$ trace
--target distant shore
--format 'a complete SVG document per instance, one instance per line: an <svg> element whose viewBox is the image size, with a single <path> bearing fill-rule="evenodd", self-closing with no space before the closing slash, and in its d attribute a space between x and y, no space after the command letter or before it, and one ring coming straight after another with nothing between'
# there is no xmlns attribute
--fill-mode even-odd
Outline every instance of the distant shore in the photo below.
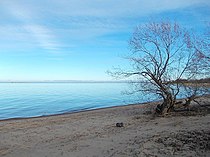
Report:
<svg viewBox="0 0 210 157"><path fill-rule="evenodd" d="M18 119L13 119L0 121L0 130L1 134L0 139L0 156L5 157L29 157L27 156L36 157L53 157L62 156L66 157L71 156L83 157L104 156L130 157L137 156L156 156L160 157L165 156L210 156L210 150L209 146L210 136L209 132L210 130L210 114L201 112L194 113L194 112L181 113L177 115L170 114L165 117L154 117L152 113L157 103L156 101L152 103L140 104L107 108L69 114L34 118ZM198 98L202 105L210 104L210 97L208 94L207 96ZM123 122L124 127L116 127L116 123Z"/></svg>

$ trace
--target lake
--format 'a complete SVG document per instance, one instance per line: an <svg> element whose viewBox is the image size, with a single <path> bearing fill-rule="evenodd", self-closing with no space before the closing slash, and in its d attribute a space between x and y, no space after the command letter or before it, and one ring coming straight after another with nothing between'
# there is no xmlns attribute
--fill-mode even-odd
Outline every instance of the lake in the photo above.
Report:
<svg viewBox="0 0 210 157"><path fill-rule="evenodd" d="M122 94L122 92L129 90L131 87L126 83L0 83L0 119L4 119L26 117L33 117L42 116L72 112L95 109L108 107L125 105L134 103L151 101L148 96L140 94L136 95L132 95Z"/></svg>

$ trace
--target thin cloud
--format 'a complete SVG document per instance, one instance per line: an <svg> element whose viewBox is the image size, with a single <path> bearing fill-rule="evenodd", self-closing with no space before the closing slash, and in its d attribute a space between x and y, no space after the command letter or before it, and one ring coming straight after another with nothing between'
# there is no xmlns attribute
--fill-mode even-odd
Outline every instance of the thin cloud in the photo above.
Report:
<svg viewBox="0 0 210 157"><path fill-rule="evenodd" d="M111 33L116 32L127 32L138 24L138 20L135 24L133 20L135 18L139 19L147 15L157 13L164 12L169 10L173 10L198 5L210 5L210 2L203 0L177 0L173 1L169 0L134 0L130 1L124 0L108 0L104 1L94 0L62 0L58 1L56 0L52 0L51 5L47 8L45 13L48 18L47 14L57 18L52 18L52 22L57 21L57 23L63 31L69 33L70 38L73 37L77 38L81 37L83 39L92 38ZM39 10L45 10L43 8Z"/></svg>
<svg viewBox="0 0 210 157"><path fill-rule="evenodd" d="M30 12L29 9L24 7L24 4L23 6L19 4L13 3L4 3L10 14L14 17L20 22L22 26L28 34L32 36L42 48L50 52L56 53L54 52L59 52L59 47L61 46L58 42L55 35L53 33L49 28L39 24L37 24L37 21L33 19L37 17L36 16L34 12Z"/></svg>
<svg viewBox="0 0 210 157"><path fill-rule="evenodd" d="M56 41L55 37L51 31L45 27L40 25L24 25L25 30L34 36L40 45L40 46L49 51L54 52L58 51L60 46Z"/></svg>
<svg viewBox="0 0 210 157"><path fill-rule="evenodd" d="M116 18L131 16L139 16L156 12L160 12L169 10L183 8L195 5L210 5L210 2L206 0L173 0L175 1L169 0L134 0L130 1L126 0L114 0L116 1L110 0L103 1L95 0L61 0L59 1L55 0L51 0L52 4L48 9L47 11L52 13L55 14L73 16L84 16L105 17L118 17Z"/></svg>
<svg viewBox="0 0 210 157"><path fill-rule="evenodd" d="M79 40L95 40L99 37L104 35L128 32L140 22L132 19L139 19L151 14L164 12L170 10L184 8L197 5L210 6L210 1L204 0L173 0L175 1L167 0L134 0L130 1L126 0L105 0L107 1L99 0L44 0L40 1L32 0L17 0L19 1L12 0L8 1L0 1L1 7L5 7L10 14L20 22L18 23L19 27L23 27L27 34L31 35L38 45L44 49L51 52L64 51L64 48L76 43L69 43L70 41Z"/></svg>

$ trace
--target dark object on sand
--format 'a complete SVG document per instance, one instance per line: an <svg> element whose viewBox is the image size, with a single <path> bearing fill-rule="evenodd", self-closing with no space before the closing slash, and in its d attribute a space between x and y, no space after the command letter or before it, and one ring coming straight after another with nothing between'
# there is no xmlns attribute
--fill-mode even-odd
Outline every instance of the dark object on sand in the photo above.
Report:
<svg viewBox="0 0 210 157"><path fill-rule="evenodd" d="M120 123L116 123L116 127L123 127L123 123L122 122Z"/></svg>

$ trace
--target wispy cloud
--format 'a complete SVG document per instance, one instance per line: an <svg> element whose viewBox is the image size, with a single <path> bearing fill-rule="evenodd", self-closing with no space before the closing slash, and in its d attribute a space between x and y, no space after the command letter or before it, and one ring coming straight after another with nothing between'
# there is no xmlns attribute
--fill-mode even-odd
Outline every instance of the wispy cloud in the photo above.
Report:
<svg viewBox="0 0 210 157"><path fill-rule="evenodd" d="M51 52L55 52L59 51L59 48L60 46L56 40L56 38L52 32L47 28L43 26L34 24L35 25L24 25L25 30L29 33L33 35L42 48L43 48Z"/></svg>
<svg viewBox="0 0 210 157"><path fill-rule="evenodd" d="M54 34L49 28L44 26L40 24L36 21L36 16L37 18L36 12L32 12L31 13L30 8L23 7L25 6L18 3L16 3L9 1L11 2L5 2L3 3L5 7L8 11L10 15L14 17L18 22L18 24L26 31L24 32L33 37L32 38L31 40L35 40L37 44L49 52L53 52L54 53L59 52L59 48L61 45L57 40L56 36ZM14 28L17 27L19 26L14 26Z"/></svg>
<svg viewBox="0 0 210 157"><path fill-rule="evenodd" d="M170 10L181 9L188 7L200 5L206 6L210 6L210 1L202 0L173 0L175 1L167 0L134 0L130 1L126 0L108 0L104 1L94 0L62 0L58 1L56 0L52 0L50 6L45 10L47 14L53 15L52 22L56 22L61 26L64 31L70 32L69 36L73 36L76 38L81 37L85 38L90 37L96 37L105 34L116 32L121 32L128 31L134 27L140 21L134 21L135 17L139 19L147 15L156 14Z"/></svg>
<svg viewBox="0 0 210 157"><path fill-rule="evenodd" d="M71 16L82 16L111 17L115 17L136 16L148 14L156 12L166 11L167 10L183 8L195 5L210 5L210 2L207 0L153 0L134 0L130 1L126 0L105 0L107 1L99 0L61 0L59 1L55 0L50 1L55 4L48 8L48 11L51 12L61 14L65 14ZM54 8L54 5L55 5L57 9Z"/></svg>
<svg viewBox="0 0 210 157"><path fill-rule="evenodd" d="M18 22L12 23L14 28L19 26L23 28L26 33L41 47L46 50L52 52L58 52L63 50L62 48L74 44L74 40L93 40L104 35L131 31L133 27L137 25L139 21L135 20L150 14L155 14L171 10L189 7L199 5L210 6L210 1L204 0L173 0L175 1L167 0L134 0L130 1L126 0L105 0L107 1L99 0L44 0L40 1L34 0L11 0L9 1L0 1L1 7L7 10L8 14L10 14L11 18L15 18ZM20 34L23 34L22 29Z"/></svg>

